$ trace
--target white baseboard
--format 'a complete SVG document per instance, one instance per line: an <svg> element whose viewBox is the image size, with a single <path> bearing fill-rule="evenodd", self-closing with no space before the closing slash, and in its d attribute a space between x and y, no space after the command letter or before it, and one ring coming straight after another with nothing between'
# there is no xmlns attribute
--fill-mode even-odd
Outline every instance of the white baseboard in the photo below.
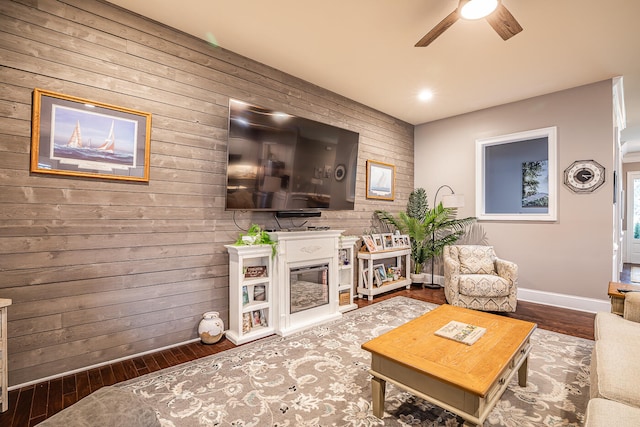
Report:
<svg viewBox="0 0 640 427"><path fill-rule="evenodd" d="M609 300L603 300L549 292L545 292L536 290L519 288L517 298L518 300L541 304L558 307L593 313L601 311L610 312L611 305Z"/></svg>
<svg viewBox="0 0 640 427"><path fill-rule="evenodd" d="M7 391L13 390L47 381L85 371L111 364L130 359L161 351L186 344L192 343L200 340L200 338L194 338L194 339L147 351L104 362L97 364L54 375L24 383L7 387Z"/></svg>

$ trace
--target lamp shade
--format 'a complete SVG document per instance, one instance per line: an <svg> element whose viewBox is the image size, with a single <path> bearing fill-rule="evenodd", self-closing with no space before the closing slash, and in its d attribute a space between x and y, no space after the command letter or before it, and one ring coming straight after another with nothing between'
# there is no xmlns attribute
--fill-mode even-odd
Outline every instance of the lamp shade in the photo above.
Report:
<svg viewBox="0 0 640 427"><path fill-rule="evenodd" d="M460 194L454 194L444 195L442 198L442 204L444 208L457 208L464 207L465 204L464 199L464 195Z"/></svg>

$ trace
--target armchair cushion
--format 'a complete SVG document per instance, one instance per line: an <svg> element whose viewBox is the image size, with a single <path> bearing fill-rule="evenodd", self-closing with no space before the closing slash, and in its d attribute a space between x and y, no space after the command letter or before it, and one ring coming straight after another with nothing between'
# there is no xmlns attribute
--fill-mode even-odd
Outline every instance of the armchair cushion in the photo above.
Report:
<svg viewBox="0 0 640 427"><path fill-rule="evenodd" d="M490 274L464 274L460 275L459 290L460 294L470 296L491 298L494 297L505 297L509 295L510 289L510 283L502 277Z"/></svg>
<svg viewBox="0 0 640 427"><path fill-rule="evenodd" d="M459 246L459 251L458 256L460 263L460 274L496 274L494 262L496 257L493 247L489 246L469 246Z"/></svg>

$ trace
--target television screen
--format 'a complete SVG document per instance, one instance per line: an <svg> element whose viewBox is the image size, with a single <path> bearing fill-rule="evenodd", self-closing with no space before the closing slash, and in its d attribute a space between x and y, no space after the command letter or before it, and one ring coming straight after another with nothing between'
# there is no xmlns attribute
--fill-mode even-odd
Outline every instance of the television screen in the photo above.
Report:
<svg viewBox="0 0 640 427"><path fill-rule="evenodd" d="M231 99L229 105L229 122L226 194L226 210L237 210L285 211L290 210L353 210L354 206L359 133Z"/></svg>

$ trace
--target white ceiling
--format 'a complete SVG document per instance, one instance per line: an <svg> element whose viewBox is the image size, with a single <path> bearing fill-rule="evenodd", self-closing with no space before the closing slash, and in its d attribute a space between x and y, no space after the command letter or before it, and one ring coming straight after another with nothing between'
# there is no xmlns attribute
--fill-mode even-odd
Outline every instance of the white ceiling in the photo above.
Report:
<svg viewBox="0 0 640 427"><path fill-rule="evenodd" d="M620 76L624 77L627 128L623 133L623 141L640 141L640 0L502 0L524 29L505 43L484 20L457 22L428 47L417 48L413 45L437 23L457 7L458 0L331 0L313 1L291 0L153 0L109 0L115 4L205 40L212 35L220 46L330 90L413 124L418 124ZM418 101L417 94L424 89L432 90L435 97L428 103Z"/></svg>

